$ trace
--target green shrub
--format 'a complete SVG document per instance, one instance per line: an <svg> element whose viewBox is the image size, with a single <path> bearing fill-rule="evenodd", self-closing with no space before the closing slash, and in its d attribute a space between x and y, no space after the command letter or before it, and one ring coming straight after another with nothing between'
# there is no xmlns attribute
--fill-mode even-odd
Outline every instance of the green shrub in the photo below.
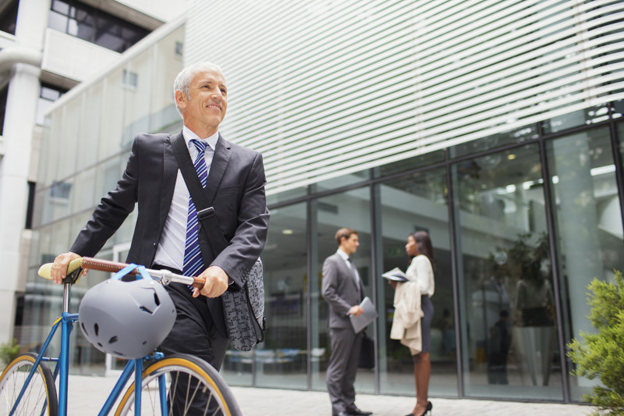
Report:
<svg viewBox="0 0 624 416"><path fill-rule="evenodd" d="M14 360L19 354L20 348L16 339L12 339L9 343L4 344L0 344L0 359L4 364L6 366Z"/></svg>
<svg viewBox="0 0 624 416"><path fill-rule="evenodd" d="M598 415L605 414L615 416L624 416L624 279L621 272L616 271L615 278L615 284L601 281L594 279L588 287L590 291L588 301L591 308L588 318L597 330L596 334L581 332L582 343L575 339L568 345L571 349L568 355L576 365L576 369L571 374L590 379L599 378L603 385L593 387L593 394L585 395L584 399L599 407L593 414Z"/></svg>

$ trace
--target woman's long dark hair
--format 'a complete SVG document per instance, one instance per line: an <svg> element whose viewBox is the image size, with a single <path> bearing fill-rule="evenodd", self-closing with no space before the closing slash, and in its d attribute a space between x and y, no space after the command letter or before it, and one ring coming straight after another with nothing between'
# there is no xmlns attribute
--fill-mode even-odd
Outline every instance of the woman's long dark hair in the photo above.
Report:
<svg viewBox="0 0 624 416"><path fill-rule="evenodd" d="M432 243L430 238L427 232L423 231L419 231L409 234L416 242L419 253L425 255L429 260L434 271L436 269L434 256L433 251Z"/></svg>

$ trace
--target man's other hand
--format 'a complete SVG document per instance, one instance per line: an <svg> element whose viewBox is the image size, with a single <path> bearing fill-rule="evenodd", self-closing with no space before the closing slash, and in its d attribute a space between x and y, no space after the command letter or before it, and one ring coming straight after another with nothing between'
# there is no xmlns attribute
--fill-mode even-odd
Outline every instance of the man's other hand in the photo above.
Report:
<svg viewBox="0 0 624 416"><path fill-rule="evenodd" d="M56 284L61 284L63 279L66 277L67 269L70 262L76 259L82 257L75 253L70 252L64 253L56 257L54 262L51 268L51 275L52 281ZM86 274L86 271L83 271L83 274Z"/></svg>
<svg viewBox="0 0 624 416"><path fill-rule="evenodd" d="M352 316L358 317L363 314L364 311L363 310L361 306L357 305L351 307L348 313L350 315L354 315Z"/></svg>
<svg viewBox="0 0 624 416"><path fill-rule="evenodd" d="M205 283L202 289L200 290L196 288L193 289L193 297L198 297L200 294L210 298L215 298L222 295L228 289L228 276L223 269L217 266L211 266L198 276L205 279Z"/></svg>

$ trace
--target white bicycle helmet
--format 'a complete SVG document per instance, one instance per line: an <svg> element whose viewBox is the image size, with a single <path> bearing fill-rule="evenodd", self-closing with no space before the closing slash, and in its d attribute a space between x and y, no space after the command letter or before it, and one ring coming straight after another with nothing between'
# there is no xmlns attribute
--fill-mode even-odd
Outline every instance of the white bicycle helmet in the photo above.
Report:
<svg viewBox="0 0 624 416"><path fill-rule="evenodd" d="M98 284L86 292L79 307L79 315L80 327L85 338L99 350L117 357L128 359L135 359L144 357L154 351L168 335L174 325L176 314L174 303L161 284L149 278L127 282L118 280L115 277Z"/></svg>

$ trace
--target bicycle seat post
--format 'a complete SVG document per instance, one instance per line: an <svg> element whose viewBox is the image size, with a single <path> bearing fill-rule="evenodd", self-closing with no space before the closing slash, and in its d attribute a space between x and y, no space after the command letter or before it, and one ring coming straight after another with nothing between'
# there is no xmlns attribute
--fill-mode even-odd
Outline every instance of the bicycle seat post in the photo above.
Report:
<svg viewBox="0 0 624 416"><path fill-rule="evenodd" d="M71 288L71 283L67 282L64 283L63 302L63 312L65 313L69 313L70 304Z"/></svg>

